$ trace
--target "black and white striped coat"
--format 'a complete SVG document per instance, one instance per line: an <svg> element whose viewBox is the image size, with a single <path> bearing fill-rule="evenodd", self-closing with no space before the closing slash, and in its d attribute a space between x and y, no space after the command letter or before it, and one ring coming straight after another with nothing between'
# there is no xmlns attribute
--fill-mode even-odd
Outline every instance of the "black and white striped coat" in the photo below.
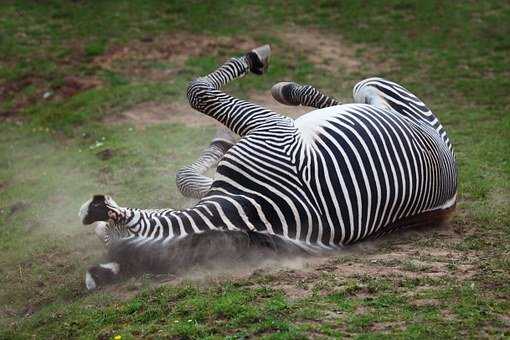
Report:
<svg viewBox="0 0 510 340"><path fill-rule="evenodd" d="M269 235L308 249L331 249L405 226L425 223L432 215L452 209L456 202L457 173L454 153L446 132L435 115L417 97L400 85L380 78L366 79L355 86L353 92L355 104L343 104L311 87L288 83L276 84L273 94L277 100L290 105L305 105L318 108L294 120L252 103L235 98L219 90L228 82L249 72L262 73L267 61L260 49L239 58L233 58L212 73L191 82L187 94L192 107L216 119L241 138L237 143L222 140L212 141L219 149L211 154L205 153L205 161L186 168L178 174L178 185L182 192L202 199L192 208L183 210L140 210L120 207L108 197L97 196L82 207L83 222L105 221L104 230L108 234L108 225L122 226L124 239L141 243L157 241L166 244L189 235L218 230L237 231ZM215 177L212 181L200 174L220 158Z"/></svg>

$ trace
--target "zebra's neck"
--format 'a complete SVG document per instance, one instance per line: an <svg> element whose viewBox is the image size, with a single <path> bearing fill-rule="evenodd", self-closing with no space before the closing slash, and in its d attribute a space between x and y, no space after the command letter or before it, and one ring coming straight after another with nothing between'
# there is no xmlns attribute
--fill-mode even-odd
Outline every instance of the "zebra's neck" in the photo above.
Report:
<svg viewBox="0 0 510 340"><path fill-rule="evenodd" d="M213 230L238 230L233 226L229 226L224 223L215 204L209 202L200 204L192 208L183 210L161 209L136 209L124 207L113 207L109 213L110 219L110 223L117 225L124 225L129 232L130 235L141 239L167 241L193 234L197 234Z"/></svg>

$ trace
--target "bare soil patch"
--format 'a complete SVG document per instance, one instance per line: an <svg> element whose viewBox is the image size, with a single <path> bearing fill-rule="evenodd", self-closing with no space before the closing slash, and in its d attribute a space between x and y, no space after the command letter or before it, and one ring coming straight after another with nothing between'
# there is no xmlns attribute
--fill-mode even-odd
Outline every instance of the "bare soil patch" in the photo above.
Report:
<svg viewBox="0 0 510 340"><path fill-rule="evenodd" d="M307 59L317 67L327 71L337 73L341 71L353 73L362 71L364 72L379 73L390 69L395 65L392 61L380 56L382 50L372 47L368 48L366 45L349 43L346 42L341 35L327 32L311 28L304 29L294 26L278 34L291 48L306 56Z"/></svg>
<svg viewBox="0 0 510 340"><path fill-rule="evenodd" d="M72 48L76 52L61 60L55 60L56 63L63 67L75 66L86 63L98 70L105 70L114 72L130 78L158 81L169 80L179 72L188 58L200 56L226 56L231 49L248 50L258 45L253 40L243 37L216 37L179 32L132 41L128 44L112 46L106 53L89 60L83 57L83 48L79 43ZM61 82L51 85L48 80L35 75L28 75L22 78L11 81L0 82L0 102L13 97L13 104L9 111L0 111L0 119L6 121L18 120L17 113L24 108L45 100L59 100L76 95L78 93L102 85L102 80L96 76L70 75L63 78Z"/></svg>
<svg viewBox="0 0 510 340"><path fill-rule="evenodd" d="M375 323L370 326L370 331L375 332L383 332L383 333L395 331L400 330L400 331L405 330L406 326L405 322L403 321L393 321L391 322L379 322Z"/></svg>
<svg viewBox="0 0 510 340"><path fill-rule="evenodd" d="M332 72L337 72L339 67L350 70L360 68L361 62L356 56L357 46L350 44L346 44L343 40L341 36L324 33L316 29L309 29L305 30L294 27L280 33L280 37L296 50L306 56L310 62L319 67Z"/></svg>
<svg viewBox="0 0 510 340"><path fill-rule="evenodd" d="M12 103L9 109L0 110L0 121L13 122L21 122L21 118L16 114L25 107L35 103L39 100L42 100L43 93L41 89L44 87L44 80L31 76L28 76L15 80L0 82L0 103L5 102L12 98ZM33 88L36 90L28 91L24 90L28 88Z"/></svg>
<svg viewBox="0 0 510 340"><path fill-rule="evenodd" d="M190 127L203 126L212 126L216 124L215 120L193 109L187 104L179 102L170 104L166 103L150 102L146 102L137 105L121 113L104 117L102 121L106 124L132 124L138 128L143 128L147 126L166 123L183 124Z"/></svg>
<svg viewBox="0 0 510 340"><path fill-rule="evenodd" d="M86 77L68 76L63 79L62 85L53 89L56 91L56 95L62 98L70 97L80 92L93 88L102 84L101 80L95 77Z"/></svg>
<svg viewBox="0 0 510 340"><path fill-rule="evenodd" d="M173 103L160 103L151 101L138 104L125 111L118 114L106 116L102 119L105 124L132 124L138 128L160 124L182 124L190 127L205 126L220 126L215 120L191 108L187 102L177 101ZM248 100L279 113L296 118L314 109L301 106L287 106L279 103L273 99L269 90L262 92L253 92L249 94Z"/></svg>
<svg viewBox="0 0 510 340"><path fill-rule="evenodd" d="M157 36L130 42L129 45L119 45L111 47L105 54L94 58L93 63L105 69L117 72L129 77L160 81L169 80L178 73L188 58L203 56L225 56L230 49L249 50L257 45L256 41L243 37L222 37L194 34L186 32L176 32L169 34ZM172 67L157 67L157 63L165 63Z"/></svg>
<svg viewBox="0 0 510 340"><path fill-rule="evenodd" d="M51 85L48 80L37 76L27 76L19 79L0 83L0 102L12 99L12 104L9 110L0 111L0 121L21 121L21 117L17 114L27 107L44 101L59 100L73 96L80 92L93 88L102 84L101 80L93 76L65 76L60 83Z"/></svg>
<svg viewBox="0 0 510 340"><path fill-rule="evenodd" d="M8 186L8 182L6 181L0 181L0 192L4 191Z"/></svg>

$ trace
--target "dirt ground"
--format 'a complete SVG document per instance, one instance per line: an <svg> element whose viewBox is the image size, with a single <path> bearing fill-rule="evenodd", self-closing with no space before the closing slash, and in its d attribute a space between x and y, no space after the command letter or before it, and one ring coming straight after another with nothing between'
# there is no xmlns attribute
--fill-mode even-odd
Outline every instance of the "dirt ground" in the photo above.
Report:
<svg viewBox="0 0 510 340"><path fill-rule="evenodd" d="M243 39L223 38L195 35L180 34L169 37L164 36L126 46L115 47L106 54L95 59L94 62L102 68L118 72L134 78L138 77L158 81L171 80L179 68L165 72L155 69L151 69L144 66L148 60L168 61L181 68L188 58L196 56L220 56L228 58L224 51L227 48L234 48L240 51L246 51L260 44L250 39ZM293 50L303 55L321 70L328 72L344 72L349 73L358 72L361 68L368 74L374 74L392 68L394 64L390 61L374 63L373 56L377 51L364 52L362 57L366 64L362 64L356 54L364 46L348 44L334 36L322 33L317 30L303 30L296 27L292 27L285 31L276 33L279 38L291 45ZM213 120L192 109L184 98L171 104L150 101L139 104L114 116L106 116L103 121L107 124L121 124L130 123L140 128L150 125L165 123L178 123L190 126L205 126L216 125ZM287 106L279 103L273 99L269 88L265 91L252 91L246 99L279 113L295 118L313 110L313 108ZM352 102L352 98L338 98L343 102ZM277 49L272 52L277 55L287 52Z"/></svg>

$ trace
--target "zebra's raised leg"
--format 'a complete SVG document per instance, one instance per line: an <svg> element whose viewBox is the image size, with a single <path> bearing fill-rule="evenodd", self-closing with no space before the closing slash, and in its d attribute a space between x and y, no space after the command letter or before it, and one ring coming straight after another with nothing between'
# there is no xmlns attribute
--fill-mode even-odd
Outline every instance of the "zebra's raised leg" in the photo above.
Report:
<svg viewBox="0 0 510 340"><path fill-rule="evenodd" d="M218 164L218 163L231 146L235 144L235 137L231 131L224 127L220 127L207 149L205 149L197 160L191 164L184 167L176 172L176 183L179 190L184 196L199 199L205 196L205 195L210 189L213 182L213 179L203 174L208 170Z"/></svg>
<svg viewBox="0 0 510 340"><path fill-rule="evenodd" d="M319 109L342 104L339 100L324 94L322 92L310 85L302 85L292 82L281 82L274 85L271 90L273 98L284 105L295 106L302 105Z"/></svg>
<svg viewBox="0 0 510 340"><path fill-rule="evenodd" d="M270 54L270 47L266 45L253 50L242 57L230 59L216 70L208 75L196 79L191 82L187 91L187 95L190 105L195 109L214 118L223 124L232 131L242 137L251 131L277 126L292 126L292 120L263 107L234 97L220 91L220 88L232 80L245 75L250 71L256 74L262 74L267 67Z"/></svg>

